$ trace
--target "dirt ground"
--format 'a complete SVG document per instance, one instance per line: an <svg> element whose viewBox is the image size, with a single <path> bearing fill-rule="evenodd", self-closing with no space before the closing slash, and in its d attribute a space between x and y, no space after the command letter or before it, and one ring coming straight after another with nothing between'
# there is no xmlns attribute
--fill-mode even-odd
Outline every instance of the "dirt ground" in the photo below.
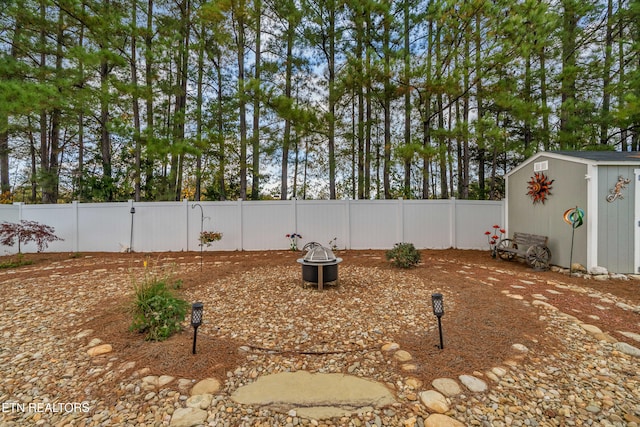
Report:
<svg viewBox="0 0 640 427"><path fill-rule="evenodd" d="M597 281L571 277L550 271L535 272L522 263L492 259L487 251L447 250L421 250L422 263L408 273L427 278L444 287L454 296L456 308L453 312L447 311L447 300L442 321L445 338L445 351L437 347L438 337L432 333L399 335L395 340L413 355L421 368L415 375L429 383L435 376L452 376L489 369L497 360L505 360L513 352L511 345L515 342L553 353L556 343L537 310L504 296L504 291L515 292L527 296L546 293L547 302L583 321L596 325L619 340L638 345L617 332L623 330L640 334L640 313L615 307L605 311L596 307L591 290L611 295L633 305L640 306L640 280L619 280ZM207 354L206 358L184 358L192 344L193 330L188 327L182 332L161 343L145 342L141 335L128 330L131 320L130 310L131 296L112 296L98 302L93 318L84 327L99 330L102 341L111 343L123 359L137 361L136 366L149 366L153 373L188 378L201 378L212 376L223 379L241 364L244 357L237 349L249 343L204 333L198 334L198 353ZM191 271L177 275L183 284L178 293L205 290L211 281L229 277L261 267L291 266L301 254L285 251L263 252L205 252L201 260L199 252L141 254L95 253L82 255L63 253L27 254L23 257L44 268L30 271L29 275L49 275L47 265L74 257L90 256L90 268L113 270L113 274L123 274L123 259L130 265L150 258L160 264L179 257L182 263L193 264ZM367 250L363 251L338 251L344 265L372 267L387 271L396 269L385 260L384 251ZM588 292L545 293L555 283L583 286ZM216 266L215 273L207 267L200 271L200 262L206 266L222 258L235 260ZM493 276L507 273L511 279L496 281ZM86 271L88 266L78 262L76 271ZM425 319L433 322L433 313L425 312ZM11 277L21 277L20 268L16 268ZM328 287L321 292L335 292L334 288ZM341 304L336 292L335 304ZM72 274L73 269L66 269L65 273Z"/></svg>

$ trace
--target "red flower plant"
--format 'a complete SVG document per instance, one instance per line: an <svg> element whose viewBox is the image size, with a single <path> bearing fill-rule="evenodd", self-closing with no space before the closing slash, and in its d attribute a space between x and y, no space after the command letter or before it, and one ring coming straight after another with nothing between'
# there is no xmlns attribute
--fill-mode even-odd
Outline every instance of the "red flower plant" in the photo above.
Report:
<svg viewBox="0 0 640 427"><path fill-rule="evenodd" d="M487 231L484 233L487 237L492 257L496 257L496 249L497 245L502 238L506 231L498 225L494 225L493 228L494 229L493 234L491 231Z"/></svg>

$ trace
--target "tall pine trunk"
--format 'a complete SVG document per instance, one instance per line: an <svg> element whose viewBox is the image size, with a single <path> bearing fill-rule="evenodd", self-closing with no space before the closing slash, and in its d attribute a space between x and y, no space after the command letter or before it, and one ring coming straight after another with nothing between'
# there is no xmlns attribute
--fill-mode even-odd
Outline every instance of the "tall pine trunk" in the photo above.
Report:
<svg viewBox="0 0 640 427"><path fill-rule="evenodd" d="M132 102L132 108L134 124L133 143L134 141L134 201L140 202L141 190L141 127L140 112L137 63L137 7L138 0L132 0L132 6L131 17L133 29L133 34L131 35L130 56L130 61L131 83L133 87Z"/></svg>
<svg viewBox="0 0 640 427"><path fill-rule="evenodd" d="M260 132L261 94L261 53L262 49L261 44L261 24L262 4L261 0L254 0L255 8L255 20L256 24L255 33L255 71L253 89L254 87L253 102L253 123L252 146L252 180L251 199L255 200L259 200L260 182Z"/></svg>
<svg viewBox="0 0 640 427"><path fill-rule="evenodd" d="M607 16L604 51L603 74L603 89L601 113L600 124L600 145L608 145L608 135L610 116L611 88L611 71L613 60L612 56L613 46L613 0L607 0Z"/></svg>

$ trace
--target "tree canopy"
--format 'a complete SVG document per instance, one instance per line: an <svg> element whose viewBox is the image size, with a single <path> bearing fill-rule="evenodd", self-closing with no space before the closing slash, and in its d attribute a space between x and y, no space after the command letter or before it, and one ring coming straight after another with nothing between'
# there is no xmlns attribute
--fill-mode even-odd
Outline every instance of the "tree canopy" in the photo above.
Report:
<svg viewBox="0 0 640 427"><path fill-rule="evenodd" d="M6 0L0 7L0 184L3 202L53 203L71 201L303 198L448 198L495 199L503 196L503 175L529 155L541 150L640 150L640 0L459 0L174 0Z"/></svg>

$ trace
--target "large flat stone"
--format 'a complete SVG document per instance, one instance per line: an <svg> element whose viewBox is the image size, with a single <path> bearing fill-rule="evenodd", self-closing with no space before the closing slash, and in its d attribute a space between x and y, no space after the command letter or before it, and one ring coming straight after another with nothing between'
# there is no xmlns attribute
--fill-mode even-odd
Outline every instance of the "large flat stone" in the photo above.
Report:
<svg viewBox="0 0 640 427"><path fill-rule="evenodd" d="M207 411L201 409L195 408L179 408L175 410L172 416L170 424L171 427L189 427L199 425L204 423L208 415Z"/></svg>
<svg viewBox="0 0 640 427"><path fill-rule="evenodd" d="M265 406L284 412L295 409L299 416L318 419L324 419L345 416L358 412L358 408L369 407L383 407L395 403L395 399L387 387L380 383L349 375L335 373L331 374L311 373L304 371L297 371L263 376L253 383L239 388L231 396L232 400L241 404Z"/></svg>
<svg viewBox="0 0 640 427"><path fill-rule="evenodd" d="M487 383L482 380L476 377L469 375L460 375L459 378L463 385L467 387L470 391L475 392L483 392L487 390Z"/></svg>

